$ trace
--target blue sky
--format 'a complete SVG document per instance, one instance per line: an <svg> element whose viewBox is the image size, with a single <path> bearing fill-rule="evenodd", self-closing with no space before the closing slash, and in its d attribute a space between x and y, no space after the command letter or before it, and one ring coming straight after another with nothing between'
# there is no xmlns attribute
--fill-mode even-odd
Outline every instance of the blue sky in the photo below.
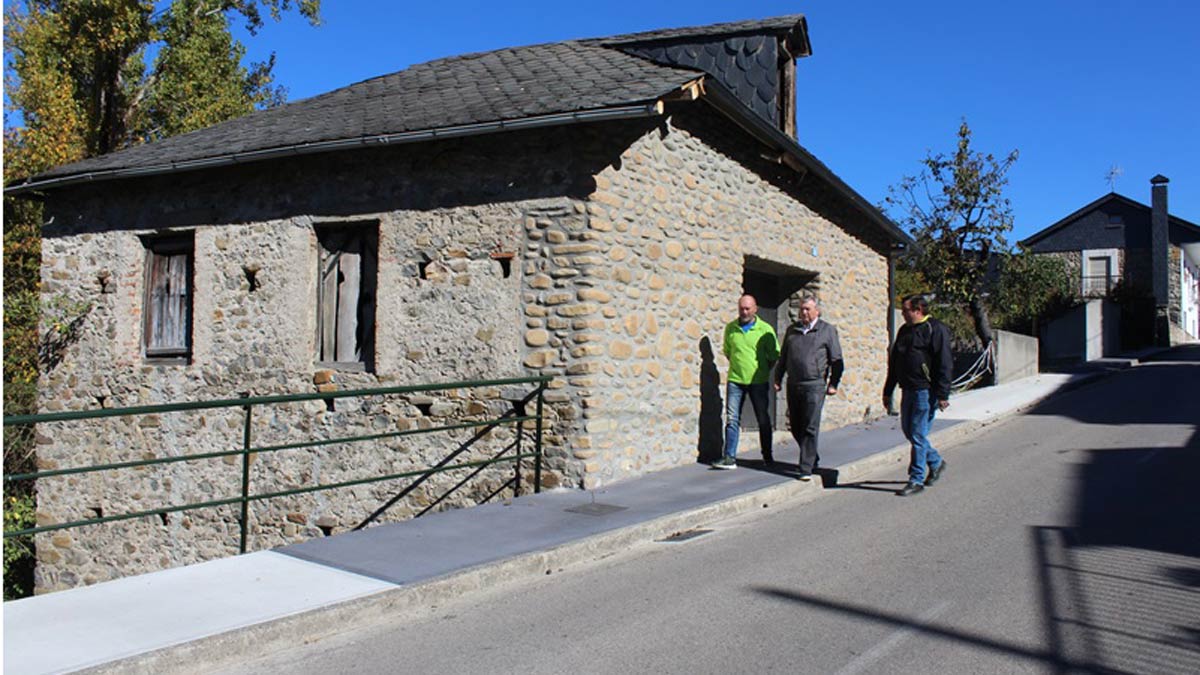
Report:
<svg viewBox="0 0 1200 675"><path fill-rule="evenodd" d="M1122 169L1115 190L1142 203L1149 203L1149 179L1160 172L1170 178L1170 211L1200 224L1200 3L1184 0L1159 0L1155 2L1054 0L981 3L967 1L865 2L852 0L719 2L696 0L664 2L466 2L420 3L389 0L324 0L324 25L315 29L294 18L268 27L247 43L254 59L276 51L278 82L288 88L290 99L301 98L439 57L542 42L799 13L808 19L814 55L798 61L798 133L800 142L870 201L877 204L903 175L916 173L927 150L952 151L959 120L966 118L973 130L975 148L1001 156L1016 148L1021 157L1010 173L1009 192L1016 218L1013 239L1027 236L1110 191L1105 175L1114 164Z"/></svg>
<svg viewBox="0 0 1200 675"><path fill-rule="evenodd" d="M952 151L959 120L966 118L974 132L975 148L1001 156L1013 149L1021 151L1007 190L1017 216L1013 239L1025 237L1110 191L1105 175L1114 164L1122 169L1116 191L1148 204L1150 178L1159 172L1170 178L1170 212L1200 224L1200 3L1189 0L1125 1L1041 0L982 3L969 1L869 2L850 0L716 2L707 0L571 2L407 2L395 0L324 0L323 25L315 29L294 15L244 39L252 61L277 53L276 76L293 101L439 57L513 46L639 31L801 13L808 19L814 55L798 62L798 140L868 200L877 204L903 175L916 173L927 150Z"/></svg>

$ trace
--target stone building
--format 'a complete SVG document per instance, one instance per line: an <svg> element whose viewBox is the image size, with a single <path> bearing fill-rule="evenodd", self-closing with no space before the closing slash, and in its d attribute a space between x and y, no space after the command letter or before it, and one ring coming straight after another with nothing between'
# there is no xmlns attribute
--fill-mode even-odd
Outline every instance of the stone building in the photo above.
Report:
<svg viewBox="0 0 1200 675"><path fill-rule="evenodd" d="M839 396L827 402L825 424L833 427L878 416L889 325L890 254L907 236L796 142L795 60L811 52L802 16L514 48L438 60L182 136L64 166L7 188L8 193L45 200L43 293L90 303L77 338L40 382L43 412L294 392L548 374L545 487L589 488L702 459L720 443L721 334L743 289L757 294L765 317L784 329L801 294L817 294L840 331L848 367ZM236 553L237 510L222 507L95 526L38 537L38 589L45 591ZM239 441L243 414L235 409L39 426L38 462L45 468L210 451ZM283 406L253 420L257 444L428 426L500 412L517 393L490 388L425 396L395 396ZM236 494L239 470L226 458L133 471L44 479L39 484L39 517L46 523ZM445 455L453 434L256 457L253 481L263 491L432 465ZM250 515L250 549L261 549L351 528L394 496L396 487L383 483L254 503ZM385 520L512 493L507 473L486 471L444 503L437 498L462 475L441 476L388 509ZM478 450L483 454L513 439L499 431Z"/></svg>
<svg viewBox="0 0 1200 675"><path fill-rule="evenodd" d="M1151 206L1113 192L1090 203L1021 242L1034 253L1062 257L1079 281L1080 294L1086 298L1105 297L1120 283L1125 296L1145 296L1144 312L1127 302L1121 320L1128 347L1151 343L1166 345L1194 341L1200 338L1200 226L1168 213L1167 198L1168 178L1159 175L1151 179Z"/></svg>

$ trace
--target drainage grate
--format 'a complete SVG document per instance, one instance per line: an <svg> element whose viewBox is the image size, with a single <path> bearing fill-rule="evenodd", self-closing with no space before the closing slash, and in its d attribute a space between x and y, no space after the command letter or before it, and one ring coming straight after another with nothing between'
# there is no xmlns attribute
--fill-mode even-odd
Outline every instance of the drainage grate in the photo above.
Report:
<svg viewBox="0 0 1200 675"><path fill-rule="evenodd" d="M715 531L711 529L691 529L678 532L657 541L663 543L677 543L691 540Z"/></svg>
<svg viewBox="0 0 1200 675"><path fill-rule="evenodd" d="M566 508L565 511L587 515L599 516L621 511L626 509L627 507L592 502L592 503Z"/></svg>

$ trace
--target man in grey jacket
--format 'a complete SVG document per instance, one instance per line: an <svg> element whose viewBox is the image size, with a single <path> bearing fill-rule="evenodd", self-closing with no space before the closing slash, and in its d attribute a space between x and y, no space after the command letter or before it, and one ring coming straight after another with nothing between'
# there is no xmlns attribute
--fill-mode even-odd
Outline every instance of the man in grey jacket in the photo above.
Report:
<svg viewBox="0 0 1200 675"><path fill-rule="evenodd" d="M798 467L800 480L809 481L819 465L818 436L825 395L836 395L844 369L844 363L836 327L820 319L820 306L815 298L810 297L803 300L800 307L800 320L789 327L782 341L779 364L774 375L775 391L781 390L784 376L788 378L787 398L791 431L799 446L800 454Z"/></svg>

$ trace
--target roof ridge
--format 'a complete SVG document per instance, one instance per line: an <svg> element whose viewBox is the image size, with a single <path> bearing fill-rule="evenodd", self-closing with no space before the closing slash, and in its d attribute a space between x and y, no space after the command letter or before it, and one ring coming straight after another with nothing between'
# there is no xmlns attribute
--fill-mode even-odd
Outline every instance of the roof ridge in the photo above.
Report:
<svg viewBox="0 0 1200 675"><path fill-rule="evenodd" d="M621 34L604 37L588 38L580 41L598 43L603 45L632 43L648 41L667 40L701 36L719 37L744 33L766 32L785 33L794 29L797 23L805 20L805 14L793 14L759 19L752 19L686 27L675 27Z"/></svg>

